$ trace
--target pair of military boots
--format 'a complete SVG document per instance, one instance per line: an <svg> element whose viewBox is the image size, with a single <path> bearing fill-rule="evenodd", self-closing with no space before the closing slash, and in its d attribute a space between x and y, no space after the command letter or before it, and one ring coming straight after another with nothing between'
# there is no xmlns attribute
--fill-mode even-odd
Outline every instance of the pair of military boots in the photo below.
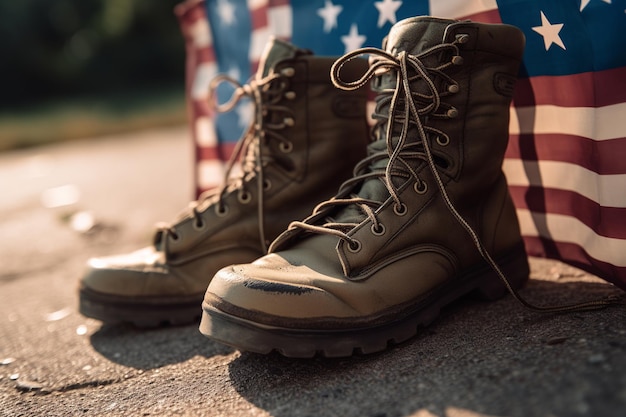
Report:
<svg viewBox="0 0 626 417"><path fill-rule="evenodd" d="M252 96L256 109L256 121L241 141L242 174L194 203L173 225L159 227L152 246L134 254L92 260L80 287L80 310L85 315L106 321L129 321L141 326L192 322L201 315L200 332L214 339L243 350L261 353L277 351L289 357L338 356L379 351L414 336L419 326L431 323L443 307L472 292L493 300L524 285L530 273L515 211L501 167L508 140L509 108L524 46L523 32L511 26L421 17L402 20L393 26L381 48L364 48L337 58L320 57L275 39L268 46L257 75L247 86L239 86L235 94ZM376 94L372 128L367 127L365 108L369 84Z"/></svg>

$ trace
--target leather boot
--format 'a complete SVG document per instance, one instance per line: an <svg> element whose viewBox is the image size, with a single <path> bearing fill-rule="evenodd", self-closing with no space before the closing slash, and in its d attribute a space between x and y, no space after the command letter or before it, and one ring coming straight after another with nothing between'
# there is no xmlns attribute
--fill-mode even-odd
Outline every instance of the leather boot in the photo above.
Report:
<svg viewBox="0 0 626 417"><path fill-rule="evenodd" d="M167 323L181 324L199 320L203 296L211 278L220 268L233 264L250 262L267 253L267 245L293 221L308 215L317 203L334 195L343 181L350 177L355 164L365 156L369 137L365 109L367 94L364 88L353 91L338 91L331 82L330 69L337 57L320 57L274 38L267 46L256 78L247 85L237 87L232 102L221 105L231 108L239 97L249 96L255 104L255 122L238 144L235 153L240 155L242 170L240 177L228 179L220 189L209 193L193 203L173 224L158 226L152 246L130 254L91 259L80 287L80 313L107 322L130 322L142 327L152 327ZM348 70L355 80L367 67L367 61L359 58Z"/></svg>
<svg viewBox="0 0 626 417"><path fill-rule="evenodd" d="M319 205L305 221L295 222L271 245L269 254L253 262L224 268L214 277L206 293L200 330L207 336L240 349L264 354L274 350L291 357L339 356L380 351L415 335L418 327L432 322L444 306L467 294L475 292L491 300L505 295L508 283L515 290L528 280L529 268L516 214L501 167L508 140L509 108L524 45L524 35L516 27L421 17L404 20L393 26L382 49L367 48L345 55L332 67L333 82L342 89L354 89L373 77L377 94L373 133L377 140L369 145L369 155L356 166L354 177L343 184L336 197ZM358 82L345 82L345 65L361 54L369 54L371 66Z"/></svg>

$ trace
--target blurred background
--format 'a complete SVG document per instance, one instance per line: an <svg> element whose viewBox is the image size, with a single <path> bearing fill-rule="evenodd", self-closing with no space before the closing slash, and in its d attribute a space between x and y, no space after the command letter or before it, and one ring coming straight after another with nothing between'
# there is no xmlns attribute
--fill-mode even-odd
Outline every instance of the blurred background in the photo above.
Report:
<svg viewBox="0 0 626 417"><path fill-rule="evenodd" d="M186 122L184 95L184 42L173 9L182 0L21 0L0 2L0 78L1 82L0 107L0 151L74 139L169 125L179 125Z"/></svg>

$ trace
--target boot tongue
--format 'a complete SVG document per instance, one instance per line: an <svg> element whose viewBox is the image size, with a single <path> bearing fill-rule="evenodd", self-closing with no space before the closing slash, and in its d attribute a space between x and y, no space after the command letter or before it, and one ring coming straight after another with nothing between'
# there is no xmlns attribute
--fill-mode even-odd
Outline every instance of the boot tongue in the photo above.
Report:
<svg viewBox="0 0 626 417"><path fill-rule="evenodd" d="M261 79L269 74L278 62L288 59L294 58L297 56L313 54L309 50L300 49L289 43L276 38L271 38L266 45L261 57L256 76L257 79Z"/></svg>

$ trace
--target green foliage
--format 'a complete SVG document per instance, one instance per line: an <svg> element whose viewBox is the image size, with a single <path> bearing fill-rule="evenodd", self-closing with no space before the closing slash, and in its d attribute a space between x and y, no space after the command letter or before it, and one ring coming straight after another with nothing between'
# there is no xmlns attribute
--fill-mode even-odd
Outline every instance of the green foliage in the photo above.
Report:
<svg viewBox="0 0 626 417"><path fill-rule="evenodd" d="M0 110L13 110L68 97L104 95L177 86L182 90L184 83L184 44L173 8L182 0L20 0L0 2L0 77L1 83Z"/></svg>

